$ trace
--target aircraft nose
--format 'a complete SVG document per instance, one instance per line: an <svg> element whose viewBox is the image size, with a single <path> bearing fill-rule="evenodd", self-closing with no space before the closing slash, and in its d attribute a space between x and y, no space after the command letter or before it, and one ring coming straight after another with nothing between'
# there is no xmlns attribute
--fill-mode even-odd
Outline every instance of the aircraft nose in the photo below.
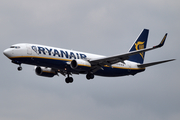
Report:
<svg viewBox="0 0 180 120"><path fill-rule="evenodd" d="M11 50L9 49L5 49L3 52L4 55L9 58L11 55Z"/></svg>

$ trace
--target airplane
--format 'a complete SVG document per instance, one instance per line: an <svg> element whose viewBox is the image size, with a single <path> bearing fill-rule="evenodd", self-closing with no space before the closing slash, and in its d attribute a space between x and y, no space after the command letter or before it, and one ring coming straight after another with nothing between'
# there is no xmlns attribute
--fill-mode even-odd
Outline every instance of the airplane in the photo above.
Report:
<svg viewBox="0 0 180 120"><path fill-rule="evenodd" d="M68 83L73 83L73 78L69 75L76 74L86 74L86 78L89 80L94 78L95 75L100 76L109 77L113 77L131 75L136 75L137 73L145 71L145 68L151 66L171 61L176 59L172 59L155 62L147 63L144 64L145 52L159 48L163 46L167 36L167 32L162 40L158 45L148 48L146 48L149 30L144 28L129 50L129 52L122 54L110 56L109 57L105 56L76 51L53 47L42 45L36 44L22 43L13 45L3 51L4 55L10 59L13 63L19 65L18 70L22 70L21 64L27 64L35 66L35 73L40 76L47 77L51 77L61 74L66 77L65 82Z"/></svg>

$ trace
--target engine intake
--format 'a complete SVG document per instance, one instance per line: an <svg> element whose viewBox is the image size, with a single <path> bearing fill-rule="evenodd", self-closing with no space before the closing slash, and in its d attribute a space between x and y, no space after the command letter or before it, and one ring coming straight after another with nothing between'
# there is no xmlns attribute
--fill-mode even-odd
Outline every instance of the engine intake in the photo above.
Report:
<svg viewBox="0 0 180 120"><path fill-rule="evenodd" d="M84 70L83 71L89 70L91 67L91 65L88 61L80 59L74 59L76 60L72 60L70 64L71 68L76 70L80 71Z"/></svg>
<svg viewBox="0 0 180 120"><path fill-rule="evenodd" d="M37 66L39 67L35 67L35 73L40 76L49 77L54 77L52 76L57 75L56 71L54 70L52 70L52 68L41 67Z"/></svg>

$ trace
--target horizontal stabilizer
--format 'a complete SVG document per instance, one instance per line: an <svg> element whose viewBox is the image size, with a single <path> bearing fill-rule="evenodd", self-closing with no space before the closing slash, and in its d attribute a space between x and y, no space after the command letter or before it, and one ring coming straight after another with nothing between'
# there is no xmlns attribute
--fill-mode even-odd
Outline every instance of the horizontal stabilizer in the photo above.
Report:
<svg viewBox="0 0 180 120"><path fill-rule="evenodd" d="M176 59L169 59L171 60L167 60L155 62L149 63L138 65L139 68L143 68L155 65L163 63L168 62L175 60Z"/></svg>

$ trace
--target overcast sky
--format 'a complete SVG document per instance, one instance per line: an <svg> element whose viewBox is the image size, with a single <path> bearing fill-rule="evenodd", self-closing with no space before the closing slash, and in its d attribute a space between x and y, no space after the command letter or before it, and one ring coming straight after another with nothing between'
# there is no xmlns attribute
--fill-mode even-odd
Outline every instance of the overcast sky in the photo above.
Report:
<svg viewBox="0 0 180 120"><path fill-rule="evenodd" d="M28 1L22 0L0 0L0 49L1 53L0 57L1 61L0 98L0 120L60 120L144 120L180 120L180 79L179 75L180 71L179 63L180 57L180 42L179 38L180 30L180 1L176 0L127 0L123 1L111 0L91 0L87 1L81 0L32 0ZM13 44L20 43L34 43L81 51L109 56L127 52L132 44L139 34L145 28L150 29L149 37L147 46L151 47L158 44L161 40L166 32L168 33L167 41L163 47L146 53L145 62L152 62L174 58L178 60L171 62L147 68L145 72L132 76L109 78L96 76L93 80L87 81L85 75L73 75L74 81L71 85L64 82L65 76L56 76L52 78L38 77L34 71L34 66L22 65L23 69L21 72L17 71L17 65L11 63L11 61L2 54L3 50L9 47Z"/></svg>

